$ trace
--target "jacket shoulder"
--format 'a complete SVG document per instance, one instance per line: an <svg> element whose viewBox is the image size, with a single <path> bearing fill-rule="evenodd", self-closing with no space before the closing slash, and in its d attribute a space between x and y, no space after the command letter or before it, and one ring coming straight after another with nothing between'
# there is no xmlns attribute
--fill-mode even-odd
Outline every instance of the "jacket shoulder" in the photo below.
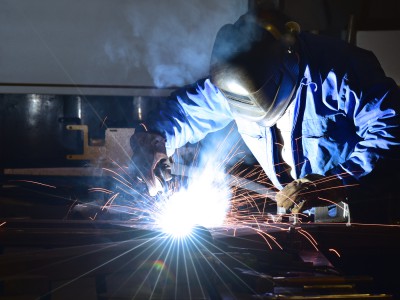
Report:
<svg viewBox="0 0 400 300"><path fill-rule="evenodd" d="M307 33L302 33L300 36L301 49L302 53L305 57L306 63L319 74L324 79L332 69L338 77L342 77L346 74L347 78L352 84L353 88L358 89L362 89L375 83L383 80L386 76L377 58L373 52L347 43L341 40L326 36Z"/></svg>

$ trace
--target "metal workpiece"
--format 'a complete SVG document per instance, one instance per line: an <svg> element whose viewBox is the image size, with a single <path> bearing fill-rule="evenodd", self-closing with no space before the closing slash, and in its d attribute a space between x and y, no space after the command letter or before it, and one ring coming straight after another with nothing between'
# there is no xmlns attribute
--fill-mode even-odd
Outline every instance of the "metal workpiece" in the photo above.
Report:
<svg viewBox="0 0 400 300"><path fill-rule="evenodd" d="M0 278L4 284L0 295L9 296L16 292L11 288L15 283L28 282L20 288L27 294L38 297L57 294L56 286L61 282L66 283L61 289L67 294L71 294L77 283L94 283L87 286L93 295L107 299L155 298L160 299L369 299L395 299L377 275L387 274L399 264L381 266L378 273L367 272L366 268L357 271L351 268L368 260L381 259L381 264L387 263L398 248L388 252L385 258L375 251L363 251L366 243L374 241L385 251L394 247L385 241L385 235L398 233L399 228L391 228L389 232L382 228L361 225L350 228L343 225L323 225L306 224L289 232L286 224L272 226L265 231L282 246L270 248L261 235L250 228L238 228L230 230L223 228L206 229L202 228L189 239L173 239L138 222L122 221L108 222L100 221L8 220L0 226L0 236L4 250L0 257ZM353 260L344 270L335 265L341 259L330 250L335 248L346 262L351 256ZM359 239L364 237L370 231L370 239L361 244L346 245L343 240ZM303 232L307 232L321 242L316 250L308 241ZM342 241L327 241L332 234L342 236ZM358 258L353 257L353 252L360 252Z"/></svg>
<svg viewBox="0 0 400 300"><path fill-rule="evenodd" d="M227 182L233 185L241 188L247 190L255 192L266 196L270 195L274 195L276 191L266 186L246 178L231 174L224 173L224 177ZM191 165L187 165L175 162L171 163L171 173L174 175L184 176L188 177L192 177L202 173L202 170L199 168Z"/></svg>

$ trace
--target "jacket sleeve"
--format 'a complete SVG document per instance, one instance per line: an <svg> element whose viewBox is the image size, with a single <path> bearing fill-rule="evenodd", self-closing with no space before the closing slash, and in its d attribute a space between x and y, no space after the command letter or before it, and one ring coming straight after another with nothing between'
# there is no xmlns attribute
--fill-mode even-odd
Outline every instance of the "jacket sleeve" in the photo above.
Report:
<svg viewBox="0 0 400 300"><path fill-rule="evenodd" d="M172 93L171 96L162 103L160 109L151 113L146 124L150 130L162 134L166 139L167 156L171 156L176 149L188 143L195 143L201 140L209 133L214 132L223 128L233 120L227 101L221 92L207 79L200 80L193 84L179 89Z"/></svg>
<svg viewBox="0 0 400 300"><path fill-rule="evenodd" d="M376 58L373 54L361 56L352 60L351 72L348 79L348 85L341 89L341 99L345 99L344 109L348 118L352 118L359 140L345 162L330 171L330 173L339 175L345 184L359 184L365 189L375 188L378 192L379 187L393 187L393 171L397 172L400 165L400 90L396 83L385 75Z"/></svg>

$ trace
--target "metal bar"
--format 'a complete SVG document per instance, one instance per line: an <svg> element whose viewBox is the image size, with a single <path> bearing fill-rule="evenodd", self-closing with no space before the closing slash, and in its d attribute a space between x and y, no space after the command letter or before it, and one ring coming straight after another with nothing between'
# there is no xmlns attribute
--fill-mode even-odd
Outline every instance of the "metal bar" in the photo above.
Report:
<svg viewBox="0 0 400 300"><path fill-rule="evenodd" d="M39 83L28 83L0 82L0 94L22 94L26 93L47 94L83 95L91 95L130 96L140 96L163 97L167 96L176 88L158 88L150 86L110 85L80 84L61 84Z"/></svg>

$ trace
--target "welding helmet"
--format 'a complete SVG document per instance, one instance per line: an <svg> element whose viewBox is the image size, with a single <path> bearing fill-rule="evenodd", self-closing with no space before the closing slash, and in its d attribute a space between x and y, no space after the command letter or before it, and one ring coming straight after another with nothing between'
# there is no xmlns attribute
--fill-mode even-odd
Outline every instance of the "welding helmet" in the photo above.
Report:
<svg viewBox="0 0 400 300"><path fill-rule="evenodd" d="M262 126L270 127L274 125L284 113L291 102L299 80L299 58L296 47L297 33L301 30L296 22L283 22L279 19L282 25L278 25L277 18L271 17L267 14L247 13L241 17L233 24L228 24L222 27L217 34L212 52L210 68L211 81L224 95L228 101L231 110L234 116L256 122Z"/></svg>

